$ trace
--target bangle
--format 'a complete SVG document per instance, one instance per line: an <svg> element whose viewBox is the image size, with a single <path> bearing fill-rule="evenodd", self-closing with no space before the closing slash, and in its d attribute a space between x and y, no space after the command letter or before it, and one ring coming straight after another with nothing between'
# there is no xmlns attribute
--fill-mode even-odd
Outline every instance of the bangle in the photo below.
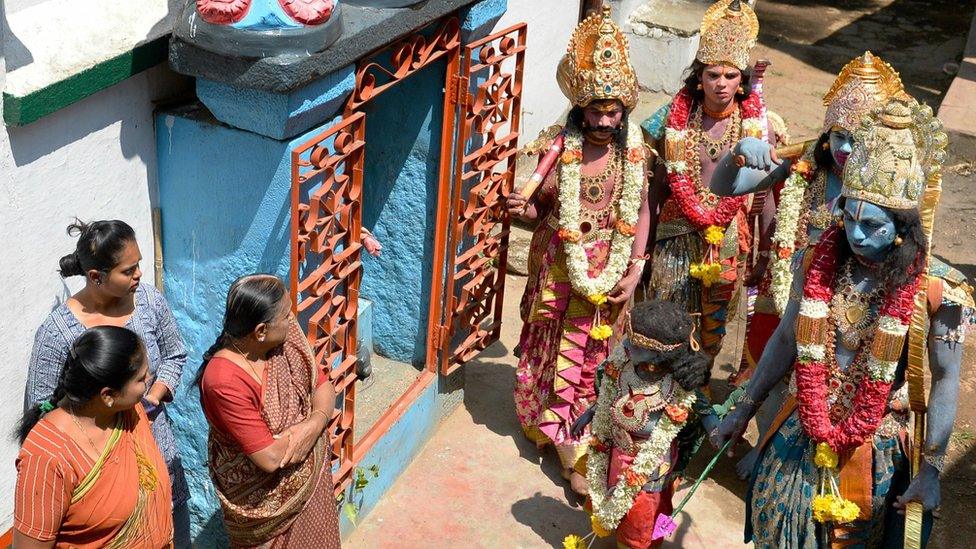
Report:
<svg viewBox="0 0 976 549"><path fill-rule="evenodd" d="M937 470L940 474L944 472L947 457L945 453L939 454L932 454L924 453L923 456L924 461Z"/></svg>
<svg viewBox="0 0 976 549"><path fill-rule="evenodd" d="M328 423L329 418L324 411L320 410L312 410L309 416L310 419L313 414L320 413L326 421Z"/></svg>
<svg viewBox="0 0 976 549"><path fill-rule="evenodd" d="M738 406L744 404L748 404L752 406L752 410L754 411L759 408L759 404L755 400L746 393L739 400L736 404Z"/></svg>

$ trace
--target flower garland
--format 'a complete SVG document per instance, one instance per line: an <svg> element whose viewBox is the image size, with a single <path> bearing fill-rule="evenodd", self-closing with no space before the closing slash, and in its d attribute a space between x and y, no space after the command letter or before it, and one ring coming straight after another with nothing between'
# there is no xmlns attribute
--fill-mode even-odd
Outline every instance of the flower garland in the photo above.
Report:
<svg viewBox="0 0 976 549"><path fill-rule="evenodd" d="M700 154L698 150L691 150L688 132L688 123L693 105L693 97L688 89L684 88L675 97L672 103L666 126L666 157L667 178L673 198L685 218L699 231L706 231L711 227L726 228L744 204L748 197L722 197L713 208L707 208L698 194L699 189L689 169L688 156ZM762 127L760 122L761 102L758 94L752 93L739 105L742 120L741 125L741 135L762 138Z"/></svg>
<svg viewBox="0 0 976 549"><path fill-rule="evenodd" d="M598 301L618 283L629 266L641 201L644 182L644 162L645 156L642 132L638 124L627 123L626 151L623 173L623 187L617 208L618 220L614 228L609 256L602 272L595 279L589 276L589 265L580 230L580 201L582 153L583 136L579 130L567 125L567 132L559 175L559 232L566 256L568 274L573 290L593 302Z"/></svg>
<svg viewBox="0 0 976 549"><path fill-rule="evenodd" d="M792 165L790 175L784 184L776 214L776 225L772 239L772 247L775 252L770 268L771 277L770 284L770 291L777 313L782 315L788 302L793 279L792 262L796 244L796 236L801 215L806 205L806 192L815 174L813 159L814 148L810 147L801 159Z"/></svg>
<svg viewBox="0 0 976 549"><path fill-rule="evenodd" d="M795 366L798 404L801 422L807 434L817 442L826 442L835 452L840 453L858 447L873 435L883 415L913 311L915 292L922 277L918 277L887 294L880 308L877 329L872 341L868 361L870 375L859 383L854 395L851 413L837 425L832 424L827 407L827 382L832 367L826 363L827 338L836 337L828 322L829 306L834 294L833 285L837 269L838 240L845 237L843 231L835 226L828 230L814 249L814 255L807 274L796 329L798 356Z"/></svg>
<svg viewBox="0 0 976 549"><path fill-rule="evenodd" d="M601 386L592 427L592 440L587 452L587 477L593 512L592 523L593 531L599 534L615 529L632 506L635 498L650 477L670 455L672 443L686 422L691 408L695 400L695 393L683 390L680 386L676 387L670 404L665 407L651 436L645 442L637 443L638 449L636 457L612 490L607 486L613 427L609 412L620 393L617 379L620 370L628 359L620 344L608 360L607 374ZM611 376L609 372L616 372L617 376Z"/></svg>
<svg viewBox="0 0 976 549"><path fill-rule="evenodd" d="M840 497L836 479L837 454L851 450L861 445L875 433L884 415L914 308L914 297L922 277L918 276L887 294L880 308L876 331L871 342L867 376L860 380L855 390L849 414L836 425L832 422L828 408L828 384L834 365L828 365L827 346L835 336L833 327L828 319L838 265L838 242L845 237L842 229L835 226L826 231L813 251L813 258L807 273L796 327L797 357L794 376L800 421L806 434L818 445L814 460L821 473L820 487L813 503L815 519L822 522L845 523L855 519L859 512L857 505ZM857 353L866 352L864 345Z"/></svg>

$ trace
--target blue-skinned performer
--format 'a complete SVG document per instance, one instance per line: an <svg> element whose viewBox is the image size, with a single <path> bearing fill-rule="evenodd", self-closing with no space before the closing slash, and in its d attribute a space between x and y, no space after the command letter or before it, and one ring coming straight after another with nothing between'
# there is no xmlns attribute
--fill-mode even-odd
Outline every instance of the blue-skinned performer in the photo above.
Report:
<svg viewBox="0 0 976 549"><path fill-rule="evenodd" d="M761 445L747 499L746 539L759 547L821 548L839 545L854 547L903 547L906 522L901 514L912 501L924 509L918 542L924 546L931 528L931 512L939 503L941 474L956 409L964 328L973 308L971 290L960 273L928 256L928 247L946 138L930 109L902 94L868 115L855 133L853 149L844 171L840 217L823 235L794 273L793 290L782 319L763 354L744 398L711 435L714 445L740 438L758 405L776 384L789 375L791 393ZM926 351L931 378L926 429L911 442L922 456L912 477L905 439L909 411L924 392L922 370Z"/></svg>
<svg viewBox="0 0 976 549"><path fill-rule="evenodd" d="M765 141L748 137L740 141L719 163L711 182L711 191L720 196L737 196L773 188L777 199L774 213L775 223L768 245L760 252L754 271L763 273L758 286L758 293L743 350L745 367L734 376L733 382L739 386L751 377L762 352L777 326L788 301L794 269L807 249L815 245L823 232L840 213L842 172L852 149L852 136L864 116L903 89L900 78L891 66L868 52L848 62L822 100L827 109L821 136L805 148L799 158L787 159L777 166L773 159L775 155ZM770 396L757 418L761 435L765 434L785 395L785 384L781 384ZM739 475L744 478L752 471L756 455L753 449L738 465ZM737 156L746 161L741 169L733 159Z"/></svg>

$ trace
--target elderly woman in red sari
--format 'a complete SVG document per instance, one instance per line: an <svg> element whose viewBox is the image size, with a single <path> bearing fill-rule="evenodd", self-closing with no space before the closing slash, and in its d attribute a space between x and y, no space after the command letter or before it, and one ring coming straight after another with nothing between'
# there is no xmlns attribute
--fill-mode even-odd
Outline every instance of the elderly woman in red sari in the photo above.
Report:
<svg viewBox="0 0 976 549"><path fill-rule="evenodd" d="M135 332L116 326L98 326L87 330L72 342L52 397L28 408L17 432L22 447L16 461L17 481L14 497L14 549L51 548L153 548L172 547L174 534L170 483L166 463L154 439L149 419L140 401L145 393L149 367L145 347Z"/></svg>
<svg viewBox="0 0 976 549"><path fill-rule="evenodd" d="M328 439L325 428L334 410L336 393L323 370L316 366L309 343L292 315L286 289L280 279L271 275L249 275L236 280L229 290L223 328L214 345L204 355L205 363L198 376L203 409L210 425L209 448L209 468L222 508L225 526L233 547L292 548L340 548L337 510L333 494Z"/></svg>

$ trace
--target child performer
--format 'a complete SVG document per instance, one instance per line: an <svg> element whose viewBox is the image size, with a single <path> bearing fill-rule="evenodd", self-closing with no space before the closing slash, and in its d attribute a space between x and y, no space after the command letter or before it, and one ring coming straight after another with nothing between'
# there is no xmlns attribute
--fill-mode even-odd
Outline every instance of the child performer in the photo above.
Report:
<svg viewBox="0 0 976 549"><path fill-rule="evenodd" d="M678 462L688 450L679 444L679 433L694 413L702 414L706 429L717 423L707 398L698 390L708 383L711 358L702 352L694 335L693 320L680 304L654 299L635 305L626 321L626 335L615 348L598 373L599 394L595 410L591 408L573 427L580 430L591 420L592 441L587 454L587 478L589 483L593 530L602 537L615 529L618 546L634 548L657 547L661 542L651 540L657 514L671 514L673 488Z"/></svg>

